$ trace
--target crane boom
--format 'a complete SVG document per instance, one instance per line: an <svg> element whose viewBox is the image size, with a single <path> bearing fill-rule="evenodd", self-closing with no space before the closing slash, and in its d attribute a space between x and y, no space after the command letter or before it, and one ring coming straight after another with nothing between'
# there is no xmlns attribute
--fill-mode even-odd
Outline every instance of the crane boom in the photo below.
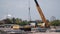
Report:
<svg viewBox="0 0 60 34"><path fill-rule="evenodd" d="M36 4L36 7L40 15L42 20L45 24L45 27L48 27L48 23L40 7L37 1L38 0L34 0Z"/></svg>

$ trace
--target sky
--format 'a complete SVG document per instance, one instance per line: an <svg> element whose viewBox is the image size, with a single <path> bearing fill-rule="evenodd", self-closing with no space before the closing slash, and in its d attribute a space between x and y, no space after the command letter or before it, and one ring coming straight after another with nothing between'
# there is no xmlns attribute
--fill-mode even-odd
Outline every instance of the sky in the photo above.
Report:
<svg viewBox="0 0 60 34"><path fill-rule="evenodd" d="M2 19L6 18L7 15L11 15L11 17L19 18L23 20L29 20L29 8L28 10L29 6L29 1L30 1L30 10L31 20L41 20L41 17L40 17L38 12L36 8L36 4L35 4L34 0L4 0L0 0L0 19ZM46 19L50 20L51 16L54 16L58 19L60 19L60 0L37 0L46 18Z"/></svg>

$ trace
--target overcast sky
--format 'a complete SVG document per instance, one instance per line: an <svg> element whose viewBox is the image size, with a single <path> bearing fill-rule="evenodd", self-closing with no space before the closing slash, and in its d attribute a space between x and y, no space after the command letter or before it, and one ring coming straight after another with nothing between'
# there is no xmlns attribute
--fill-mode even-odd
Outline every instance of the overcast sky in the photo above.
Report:
<svg viewBox="0 0 60 34"><path fill-rule="evenodd" d="M13 15L11 16L13 17L20 18L24 20L29 20L28 11L29 13L28 7L29 9L29 0L0 0L0 19L2 19L9 14ZM50 19L51 16L54 16L58 19L60 19L60 0L37 0L46 18L46 19ZM30 11L31 15L31 19L34 20L41 20L41 19L37 10L35 4L34 0L30 0L30 6L31 10Z"/></svg>

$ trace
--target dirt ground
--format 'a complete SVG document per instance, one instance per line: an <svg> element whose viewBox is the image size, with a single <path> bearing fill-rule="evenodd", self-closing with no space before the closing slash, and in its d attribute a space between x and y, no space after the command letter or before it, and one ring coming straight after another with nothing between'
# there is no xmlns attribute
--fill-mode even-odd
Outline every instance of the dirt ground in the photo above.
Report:
<svg viewBox="0 0 60 34"><path fill-rule="evenodd" d="M37 32L35 33L36 32L30 34L60 34L60 32L44 32L46 33L42 32L44 33L41 32Z"/></svg>

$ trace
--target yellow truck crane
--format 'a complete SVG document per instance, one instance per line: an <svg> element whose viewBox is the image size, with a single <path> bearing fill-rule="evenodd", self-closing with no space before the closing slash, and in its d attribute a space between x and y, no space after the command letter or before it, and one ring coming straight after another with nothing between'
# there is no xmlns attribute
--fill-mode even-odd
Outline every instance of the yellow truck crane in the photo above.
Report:
<svg viewBox="0 0 60 34"><path fill-rule="evenodd" d="M49 25L41 9L37 1L38 0L34 0L36 4L36 7L38 11L40 16L41 16L42 21L45 23L45 27L48 28L49 26Z"/></svg>

